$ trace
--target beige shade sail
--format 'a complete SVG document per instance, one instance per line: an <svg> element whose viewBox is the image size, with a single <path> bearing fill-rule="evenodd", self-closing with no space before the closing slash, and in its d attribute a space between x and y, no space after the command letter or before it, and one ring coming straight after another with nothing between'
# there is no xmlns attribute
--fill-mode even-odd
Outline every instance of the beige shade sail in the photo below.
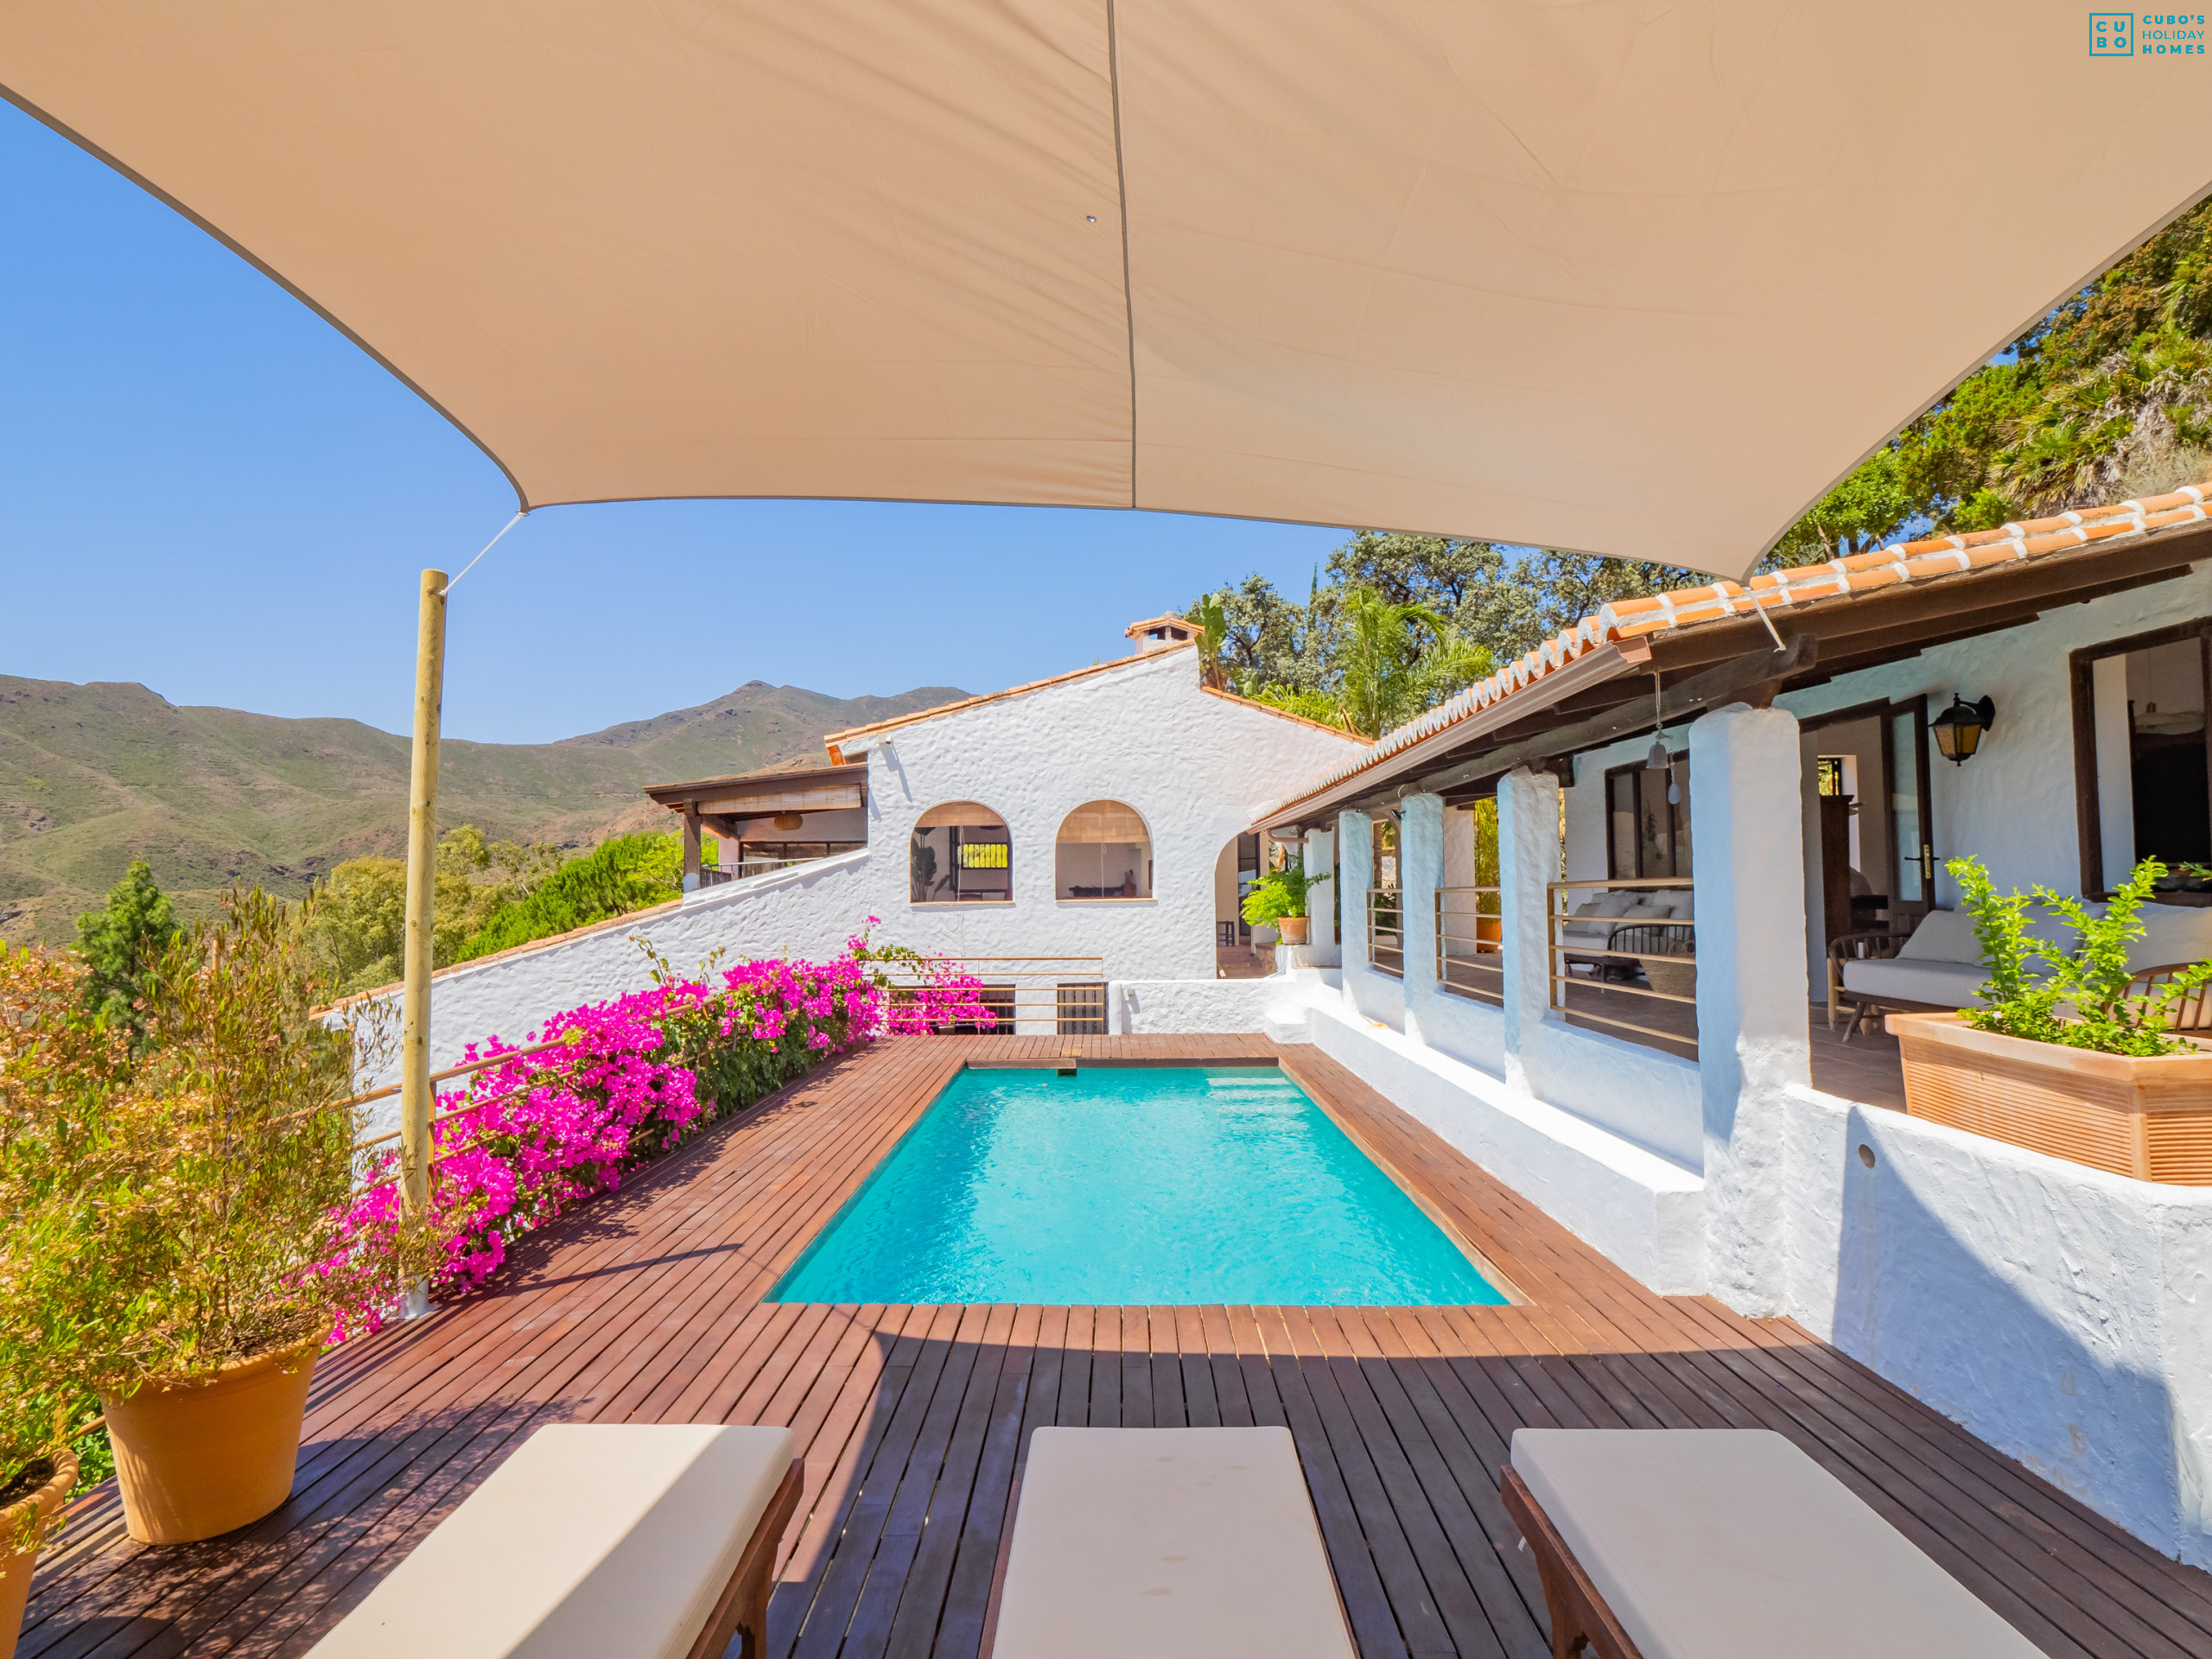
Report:
<svg viewBox="0 0 2212 1659"><path fill-rule="evenodd" d="M1830 482L2075 284L2199 195L2212 177L2212 56L2167 54L2138 13L2129 56L2091 56L2087 10L2036 0L402 0L346 8L278 0L13 0L0 14L0 90L175 203L316 307L457 423L505 470L524 505L680 496L825 496L1138 507L1474 535L1648 558L1738 576Z"/></svg>

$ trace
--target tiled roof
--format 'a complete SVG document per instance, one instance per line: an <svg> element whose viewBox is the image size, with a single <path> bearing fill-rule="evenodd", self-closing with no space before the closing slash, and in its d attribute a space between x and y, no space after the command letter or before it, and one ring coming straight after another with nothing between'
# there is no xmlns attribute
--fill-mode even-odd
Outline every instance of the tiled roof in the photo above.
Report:
<svg viewBox="0 0 2212 1659"><path fill-rule="evenodd" d="M1108 660L1041 680L829 734L823 740L832 758L842 765L842 747L853 740L1020 696L1112 670L1157 660L1175 652L1197 649L1197 640L1183 640L1148 651ZM1272 716L1344 736L1342 729L1308 719L1293 712L1208 686L1200 687L1205 693Z"/></svg>
<svg viewBox="0 0 2212 1659"><path fill-rule="evenodd" d="M854 740L1024 695L1094 675L1157 659L1178 650L1196 650L1196 641L1184 641L1152 652L1114 658L990 694L985 694L859 727L826 734L823 742L834 759L840 758L842 747Z"/></svg>
<svg viewBox="0 0 2212 1659"><path fill-rule="evenodd" d="M1747 585L1725 580L1612 603L1418 718L1385 734L1366 750L1313 779L1273 810L1278 811L1333 786L1514 696L1599 645L1638 640L1691 626L1789 607L1839 595L1869 594L1989 566L2028 560L2212 518L2212 480L2164 494L2005 525L1994 530L1901 543L1816 564L1755 575Z"/></svg>

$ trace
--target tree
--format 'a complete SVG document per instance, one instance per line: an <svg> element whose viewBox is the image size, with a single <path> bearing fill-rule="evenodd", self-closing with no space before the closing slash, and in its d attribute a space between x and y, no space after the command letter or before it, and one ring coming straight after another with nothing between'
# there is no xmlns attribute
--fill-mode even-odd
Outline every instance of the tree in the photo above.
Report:
<svg viewBox="0 0 2212 1659"><path fill-rule="evenodd" d="M403 975L407 871L403 860L366 857L341 862L330 872L308 925L310 938L341 990L348 993L391 982ZM433 964L441 968L458 960L464 944L485 928L503 907L520 901L563 864L563 850L547 843L487 842L475 825L462 824L447 832L437 845L434 880Z"/></svg>
<svg viewBox="0 0 2212 1659"><path fill-rule="evenodd" d="M680 897L683 856L681 836L666 833L641 832L609 839L584 856L564 864L525 896L500 906L475 933L457 944L453 960L466 961Z"/></svg>
<svg viewBox="0 0 2212 1659"><path fill-rule="evenodd" d="M79 916L75 947L91 969L84 989L85 1001L98 1020L126 1031L134 1047L143 1041L144 1026L139 1004L149 989L149 970L181 932L169 899L156 886L147 861L135 860L107 894L104 908Z"/></svg>
<svg viewBox="0 0 2212 1659"><path fill-rule="evenodd" d="M2212 201L2177 219L2056 308L1853 471L1777 540L1767 563L1777 567L1812 563L1901 537L1975 531L2133 495L2159 493L2206 477L2212 451Z"/></svg>

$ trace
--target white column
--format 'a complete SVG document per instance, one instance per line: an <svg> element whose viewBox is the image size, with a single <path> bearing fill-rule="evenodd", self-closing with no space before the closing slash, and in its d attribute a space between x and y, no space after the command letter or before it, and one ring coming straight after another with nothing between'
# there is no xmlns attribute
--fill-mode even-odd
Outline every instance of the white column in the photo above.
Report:
<svg viewBox="0 0 2212 1659"><path fill-rule="evenodd" d="M1700 1067L1702 1085L1708 1274L1711 1290L1737 1311L1756 1316L1782 1312L1786 1303L1784 1126L1787 1090L1809 1084L1801 747L1797 720L1782 709L1754 709L1738 702L1712 712L1689 727Z"/></svg>
<svg viewBox="0 0 2212 1659"><path fill-rule="evenodd" d="M1334 910L1338 898L1336 879L1336 833L1332 830L1309 830L1307 836L1305 864L1309 880L1309 942L1319 951L1334 948L1338 942ZM1332 878L1324 885L1313 886L1314 880L1325 874Z"/></svg>
<svg viewBox="0 0 2212 1659"><path fill-rule="evenodd" d="M1498 785L1498 801L1505 1073L1509 1084L1541 1097L1540 1027L1548 1015L1549 960L1547 916L1548 884L1560 877L1560 783L1553 772L1533 772L1524 768L1510 772Z"/></svg>
<svg viewBox="0 0 2212 1659"><path fill-rule="evenodd" d="M1406 1034L1416 1040L1426 1040L1421 1028L1421 1013L1437 996L1435 894L1443 875L1445 805L1440 796L1417 792L1402 799L1400 824L1401 876Z"/></svg>
<svg viewBox="0 0 2212 1659"><path fill-rule="evenodd" d="M1338 879L1342 885L1343 963L1348 992L1354 971L1367 967L1371 959L1367 921L1366 893L1372 881L1373 847L1370 817L1366 813L1346 811L1340 814L1338 822Z"/></svg>

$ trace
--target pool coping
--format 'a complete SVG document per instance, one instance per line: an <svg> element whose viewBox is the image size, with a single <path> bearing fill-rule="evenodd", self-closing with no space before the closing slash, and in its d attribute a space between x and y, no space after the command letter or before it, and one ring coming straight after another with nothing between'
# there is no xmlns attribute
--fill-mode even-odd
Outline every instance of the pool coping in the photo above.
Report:
<svg viewBox="0 0 2212 1659"><path fill-rule="evenodd" d="M860 1199L875 1177L960 1077L968 1071L1048 1071L1066 1076L1080 1070L1195 1069L1275 1070L1301 1092L1329 1119L1363 1157L1403 1192L1503 1299L1500 1304L1425 1303L1372 1305L1418 1306L1528 1306L1534 1300L1472 1240L1421 1181L1381 1152L1352 1121L1323 1082L1309 1072L1300 1076L1295 1056L1268 1055L1096 1057L1077 1051L1055 1056L964 1057L920 1101L906 1122L866 1166L856 1171L806 1230L779 1253L758 1303L782 1306L820 1306L812 1302L781 1300L775 1294Z"/></svg>

